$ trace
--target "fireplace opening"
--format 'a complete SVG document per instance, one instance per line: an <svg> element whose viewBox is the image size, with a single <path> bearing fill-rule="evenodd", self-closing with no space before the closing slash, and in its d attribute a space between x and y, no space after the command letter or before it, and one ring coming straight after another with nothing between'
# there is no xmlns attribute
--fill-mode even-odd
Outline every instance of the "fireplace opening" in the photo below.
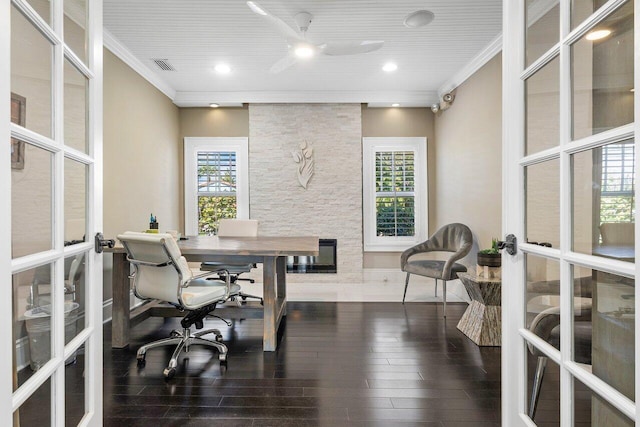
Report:
<svg viewBox="0 0 640 427"><path fill-rule="evenodd" d="M337 239L319 239L319 256L289 256L287 260L287 273L337 273Z"/></svg>

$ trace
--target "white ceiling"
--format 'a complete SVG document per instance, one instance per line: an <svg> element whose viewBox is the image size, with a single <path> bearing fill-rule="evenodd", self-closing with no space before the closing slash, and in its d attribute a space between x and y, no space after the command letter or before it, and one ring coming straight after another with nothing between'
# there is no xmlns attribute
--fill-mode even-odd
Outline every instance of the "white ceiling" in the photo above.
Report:
<svg viewBox="0 0 640 427"><path fill-rule="evenodd" d="M501 0L293 0L289 1L256 0L257 3L296 29L292 16L304 10L314 16L306 37L315 43L347 41L384 40L385 44L380 50L365 54L345 56L320 55L277 74L269 73L270 66L287 54L287 41L262 17L251 11L244 0L104 0L104 26L109 34L175 92L174 101L179 106L206 105L210 102L232 103L255 102L370 102L376 104L399 102L406 106L429 105L437 100L437 91L501 33ZM435 20L424 28L411 29L404 26L403 21L408 14L425 8L435 14ZM151 61L155 58L167 59L177 71L162 71ZM213 70L217 63L228 63L232 71L227 75L219 75ZM388 60L397 63L399 70L386 74L381 68Z"/></svg>

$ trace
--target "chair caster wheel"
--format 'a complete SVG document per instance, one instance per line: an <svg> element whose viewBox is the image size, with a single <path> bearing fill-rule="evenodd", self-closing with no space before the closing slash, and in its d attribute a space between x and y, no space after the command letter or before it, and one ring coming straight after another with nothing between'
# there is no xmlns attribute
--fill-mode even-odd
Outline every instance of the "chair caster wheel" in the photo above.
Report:
<svg viewBox="0 0 640 427"><path fill-rule="evenodd" d="M170 379L174 377L176 372L176 369L174 368L165 368L163 372L163 374L166 379Z"/></svg>
<svg viewBox="0 0 640 427"><path fill-rule="evenodd" d="M223 336L221 335L216 335L215 337L215 341L218 342L223 342Z"/></svg>
<svg viewBox="0 0 640 427"><path fill-rule="evenodd" d="M220 353L219 358L220 363L226 365L227 363L227 355L225 354L221 354Z"/></svg>
<svg viewBox="0 0 640 427"><path fill-rule="evenodd" d="M170 334L171 339L172 338L179 337L181 335L179 331L175 330L172 330Z"/></svg>
<svg viewBox="0 0 640 427"><path fill-rule="evenodd" d="M246 301L247 299L247 297L245 296L243 296L241 297L242 301Z"/></svg>
<svg viewBox="0 0 640 427"><path fill-rule="evenodd" d="M146 359L145 354L141 355L138 355L137 358L137 366L140 367L144 367L146 364Z"/></svg>
<svg viewBox="0 0 640 427"><path fill-rule="evenodd" d="M260 305L263 306L264 306L264 301L262 298L260 301Z"/></svg>

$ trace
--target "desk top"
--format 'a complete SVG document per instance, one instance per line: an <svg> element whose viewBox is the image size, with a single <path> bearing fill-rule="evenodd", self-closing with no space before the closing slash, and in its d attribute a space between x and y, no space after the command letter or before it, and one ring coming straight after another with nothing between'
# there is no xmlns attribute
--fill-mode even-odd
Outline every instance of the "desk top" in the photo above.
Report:
<svg viewBox="0 0 640 427"><path fill-rule="evenodd" d="M273 236L239 237L197 236L189 236L188 240L179 240L178 245L183 255L236 255L259 256L319 256L319 238L315 236L303 236L291 237ZM105 252L121 253L125 251L118 241L115 248L105 248Z"/></svg>

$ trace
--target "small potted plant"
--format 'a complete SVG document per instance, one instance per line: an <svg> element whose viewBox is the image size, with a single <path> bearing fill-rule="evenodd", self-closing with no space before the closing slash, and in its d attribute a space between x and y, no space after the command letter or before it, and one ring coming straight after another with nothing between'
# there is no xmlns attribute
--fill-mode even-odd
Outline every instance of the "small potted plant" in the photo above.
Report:
<svg viewBox="0 0 640 427"><path fill-rule="evenodd" d="M491 248L478 251L477 256L477 276L487 278L500 278L501 274L500 268L501 266L501 254L498 245L498 240L494 238L492 241L492 246Z"/></svg>

